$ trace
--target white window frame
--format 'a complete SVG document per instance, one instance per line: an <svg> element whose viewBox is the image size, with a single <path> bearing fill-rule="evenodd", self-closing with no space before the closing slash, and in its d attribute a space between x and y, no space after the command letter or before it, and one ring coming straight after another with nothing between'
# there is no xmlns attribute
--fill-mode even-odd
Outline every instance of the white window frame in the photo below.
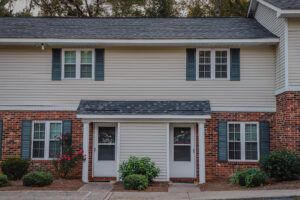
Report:
<svg viewBox="0 0 300 200"><path fill-rule="evenodd" d="M95 53L94 49L88 49L85 48L81 49L63 49L62 52L62 70L61 79L64 80L94 80L95 66L94 60ZM64 77L65 59L65 52L68 51L75 51L76 53L76 73L75 78L66 78ZM92 51L92 77L90 78L81 78L81 51Z"/></svg>
<svg viewBox="0 0 300 200"><path fill-rule="evenodd" d="M227 157L229 162L258 162L260 158L260 138L259 127L259 123L257 122L228 122L227 125ZM247 124L255 124L257 127L257 159L255 160L246 160L245 151L246 146L245 143L246 143L245 138L245 125ZM229 159L229 125L232 124L240 124L240 134L241 152L241 159Z"/></svg>
<svg viewBox="0 0 300 200"><path fill-rule="evenodd" d="M230 80L230 49L228 48L198 48L196 52L196 80ZM211 78L200 78L199 75L199 52L202 51L210 51L211 53ZM227 78L217 78L215 77L216 71L216 51L227 51Z"/></svg>
<svg viewBox="0 0 300 200"><path fill-rule="evenodd" d="M50 137L50 124L53 123L61 123L61 127L63 130L63 126L62 121L33 121L32 124L32 129L31 140L32 138L31 147L31 160L52 160L56 158L54 157L55 158L50 158L49 155ZM34 132L34 124L38 123L44 123L45 125L45 138L44 157L42 158L33 158L33 150ZM61 131L62 133L62 130Z"/></svg>

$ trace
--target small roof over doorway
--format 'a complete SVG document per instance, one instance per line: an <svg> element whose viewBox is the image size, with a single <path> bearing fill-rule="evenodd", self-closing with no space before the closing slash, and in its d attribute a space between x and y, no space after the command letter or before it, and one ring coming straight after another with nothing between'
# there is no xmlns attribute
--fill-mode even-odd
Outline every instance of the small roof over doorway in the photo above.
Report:
<svg viewBox="0 0 300 200"><path fill-rule="evenodd" d="M183 118L188 119L205 119L210 118L211 110L209 101L109 101L87 100L82 100L79 105L77 111L77 117L80 118L91 119L95 118L112 119L140 119L179 119Z"/></svg>

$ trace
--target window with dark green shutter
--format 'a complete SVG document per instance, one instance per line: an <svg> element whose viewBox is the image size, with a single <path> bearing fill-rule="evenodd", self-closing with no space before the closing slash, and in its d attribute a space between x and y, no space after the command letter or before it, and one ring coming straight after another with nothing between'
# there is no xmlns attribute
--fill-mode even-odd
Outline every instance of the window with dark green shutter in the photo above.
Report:
<svg viewBox="0 0 300 200"><path fill-rule="evenodd" d="M68 138L67 143L67 145L71 146L72 144L72 120L63 120L63 136Z"/></svg>
<svg viewBox="0 0 300 200"><path fill-rule="evenodd" d="M32 121L30 120L23 120L22 123L22 127L21 144L21 158L30 160L31 155L31 139Z"/></svg>
<svg viewBox="0 0 300 200"><path fill-rule="evenodd" d="M230 58L231 56L230 63L230 80L233 81L240 81L240 49L238 48L232 48L234 49L230 49L230 55L231 53Z"/></svg>
<svg viewBox="0 0 300 200"><path fill-rule="evenodd" d="M270 150L270 127L269 122L265 121L264 122L260 122L260 157L261 159L265 157L269 154Z"/></svg>
<svg viewBox="0 0 300 200"><path fill-rule="evenodd" d="M196 49L192 48L188 48L187 50L186 48L186 80L191 81L196 80Z"/></svg>
<svg viewBox="0 0 300 200"><path fill-rule="evenodd" d="M52 49L52 80L61 80L62 66L61 49Z"/></svg>
<svg viewBox="0 0 300 200"><path fill-rule="evenodd" d="M31 155L32 159L37 159L41 160L54 158L61 154L62 152L61 142L59 139L63 134L62 135L63 127L63 123L60 121L36 121L38 122L33 122L32 141Z"/></svg>
<svg viewBox="0 0 300 200"><path fill-rule="evenodd" d="M228 125L227 135L228 141L228 160L231 161L257 161L259 158L259 143L258 145L259 130L258 123L254 122L229 122Z"/></svg>
<svg viewBox="0 0 300 200"><path fill-rule="evenodd" d="M218 161L221 162L227 162L228 158L227 157L227 122L225 121L219 121L218 124Z"/></svg>
<svg viewBox="0 0 300 200"><path fill-rule="evenodd" d="M98 81L103 81L104 79L104 49L95 49L95 80Z"/></svg>

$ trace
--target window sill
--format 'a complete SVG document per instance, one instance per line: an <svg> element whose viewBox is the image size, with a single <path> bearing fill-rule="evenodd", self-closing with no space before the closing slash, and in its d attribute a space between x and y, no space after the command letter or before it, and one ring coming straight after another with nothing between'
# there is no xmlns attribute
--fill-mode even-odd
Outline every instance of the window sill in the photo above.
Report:
<svg viewBox="0 0 300 200"><path fill-rule="evenodd" d="M218 79L214 79L204 78L199 78L195 80L200 81L230 81L230 79L222 79L224 78L220 79L222 78Z"/></svg>
<svg viewBox="0 0 300 200"><path fill-rule="evenodd" d="M259 163L258 159L257 161L233 161L229 160L228 163L233 164L250 164L255 165L259 164Z"/></svg>

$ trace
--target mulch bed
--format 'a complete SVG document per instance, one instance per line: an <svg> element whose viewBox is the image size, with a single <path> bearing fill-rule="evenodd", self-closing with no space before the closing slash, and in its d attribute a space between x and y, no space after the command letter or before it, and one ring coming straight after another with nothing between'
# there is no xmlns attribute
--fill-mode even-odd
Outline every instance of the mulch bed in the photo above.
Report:
<svg viewBox="0 0 300 200"><path fill-rule="evenodd" d="M272 190L291 189L300 189L300 180L292 181L274 182L270 182L267 184L262 186L251 188L247 188L241 187L238 185L232 185L230 184L228 179L221 179L223 180L210 181L204 184L200 184L199 186L201 191L222 191L241 190Z"/></svg>
<svg viewBox="0 0 300 200"><path fill-rule="evenodd" d="M15 181L10 181L11 185L12 186L2 187L1 186L0 191L10 191L29 190L50 190L69 191L75 191L77 190L85 184L79 179L55 179L51 185L42 187L31 187L23 186L21 180Z"/></svg>
<svg viewBox="0 0 300 200"><path fill-rule="evenodd" d="M121 182L116 182L113 187L112 192L168 192L168 182L155 182L145 190L140 191L134 190L125 190L123 186L123 183Z"/></svg>

